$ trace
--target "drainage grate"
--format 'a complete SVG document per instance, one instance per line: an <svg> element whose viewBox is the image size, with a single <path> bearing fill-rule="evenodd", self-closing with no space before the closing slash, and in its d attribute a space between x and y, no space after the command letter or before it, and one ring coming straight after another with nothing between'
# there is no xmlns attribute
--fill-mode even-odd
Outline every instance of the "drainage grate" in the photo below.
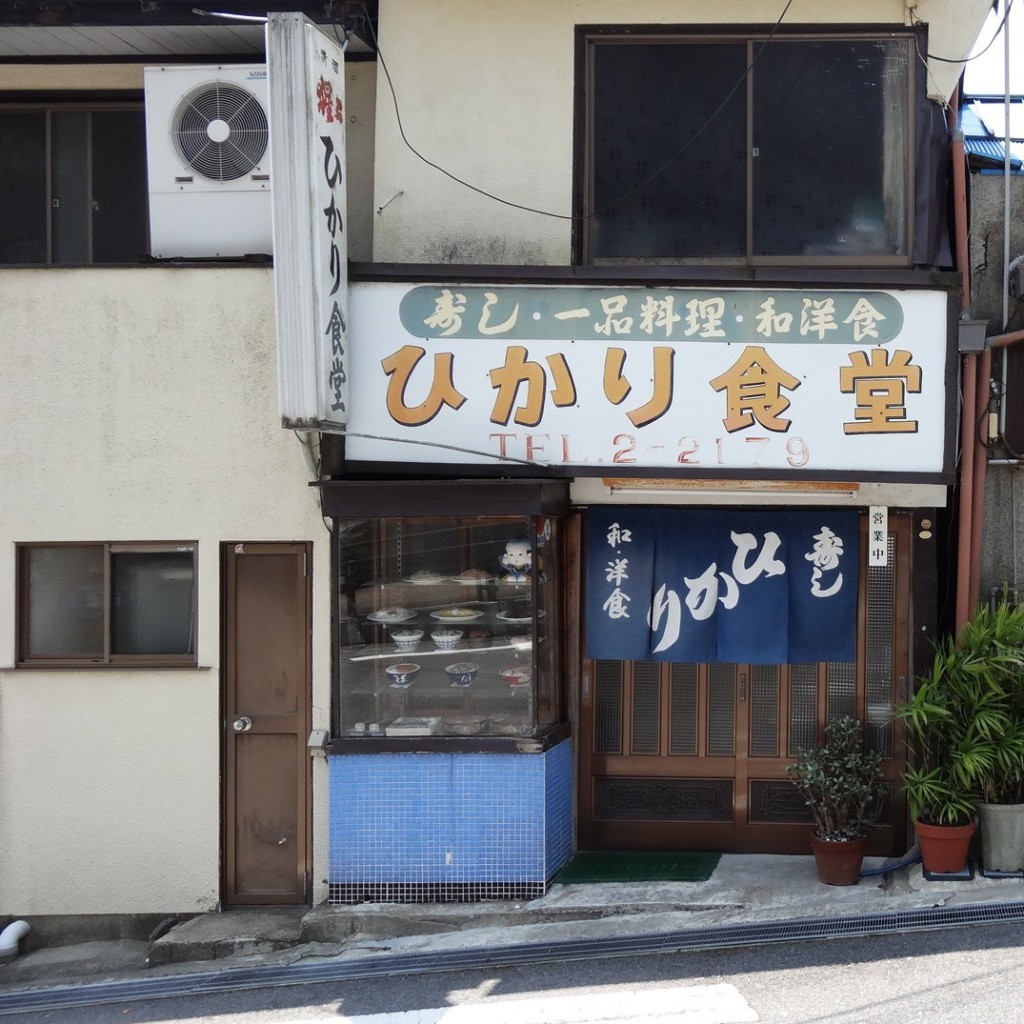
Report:
<svg viewBox="0 0 1024 1024"><path fill-rule="evenodd" d="M422 973L644 954L662 954L827 938L851 937L949 928L969 924L990 924L1024 920L1024 901L918 909L842 917L822 917L680 930L667 933L547 942L429 953L384 955L372 958L245 968L229 968L213 973L137 979L0 994L0 1014L51 1010L124 1001L203 995L274 986L324 983Z"/></svg>

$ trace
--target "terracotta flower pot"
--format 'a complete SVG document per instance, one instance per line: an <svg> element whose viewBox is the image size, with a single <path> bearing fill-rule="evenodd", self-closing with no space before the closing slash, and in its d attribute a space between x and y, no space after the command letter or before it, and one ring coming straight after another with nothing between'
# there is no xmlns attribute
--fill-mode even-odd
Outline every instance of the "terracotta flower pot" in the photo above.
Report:
<svg viewBox="0 0 1024 1024"><path fill-rule="evenodd" d="M811 842L816 864L818 879L824 884L841 886L854 885L859 882L861 868L867 845L867 838L851 840L825 840L812 835Z"/></svg>
<svg viewBox="0 0 1024 1024"><path fill-rule="evenodd" d="M962 826L937 826L916 822L915 826L920 846L923 865L924 869L932 873L945 874L957 873L963 869L966 863L970 842L977 826L976 821Z"/></svg>

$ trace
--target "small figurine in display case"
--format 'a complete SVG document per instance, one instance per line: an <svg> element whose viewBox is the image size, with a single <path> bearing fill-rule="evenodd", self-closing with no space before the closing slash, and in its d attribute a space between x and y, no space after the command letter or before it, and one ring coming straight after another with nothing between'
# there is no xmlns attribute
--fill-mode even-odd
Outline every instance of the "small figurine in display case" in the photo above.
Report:
<svg viewBox="0 0 1024 1024"><path fill-rule="evenodd" d="M504 578L506 582L528 582L532 571L532 549L529 541L524 539L518 540L511 540L506 543L505 552L501 557L500 562L506 573Z"/></svg>

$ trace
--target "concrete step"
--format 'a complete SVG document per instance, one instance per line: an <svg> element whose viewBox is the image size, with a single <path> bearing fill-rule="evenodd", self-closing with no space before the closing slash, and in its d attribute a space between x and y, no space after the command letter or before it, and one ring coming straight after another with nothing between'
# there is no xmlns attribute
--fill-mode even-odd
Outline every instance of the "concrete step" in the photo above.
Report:
<svg viewBox="0 0 1024 1024"><path fill-rule="evenodd" d="M275 952L299 944L303 916L307 913L307 907L301 906L269 909L242 909L199 915L174 926L150 944L148 961L151 965L210 960Z"/></svg>
<svg viewBox="0 0 1024 1024"><path fill-rule="evenodd" d="M177 924L150 943L149 964L154 965L210 960L269 953L296 946L342 947L360 939L383 940L488 929L508 929L526 926L593 921L614 917L711 909L682 901L642 900L610 903L549 905L542 902L492 902L433 904L362 904L271 909L239 909L199 915Z"/></svg>

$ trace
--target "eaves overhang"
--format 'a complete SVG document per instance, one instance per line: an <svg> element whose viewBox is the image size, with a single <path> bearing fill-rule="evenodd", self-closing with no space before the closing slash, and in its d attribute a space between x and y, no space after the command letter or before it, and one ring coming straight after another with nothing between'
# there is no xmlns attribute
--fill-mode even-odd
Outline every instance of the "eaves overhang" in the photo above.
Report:
<svg viewBox="0 0 1024 1024"><path fill-rule="evenodd" d="M0 5L0 62L125 60L171 62L178 60L262 60L265 47L263 19L271 12L288 11L303 13L309 20L349 38L350 55L372 55L378 0L209 0L66 0L10 0Z"/></svg>

